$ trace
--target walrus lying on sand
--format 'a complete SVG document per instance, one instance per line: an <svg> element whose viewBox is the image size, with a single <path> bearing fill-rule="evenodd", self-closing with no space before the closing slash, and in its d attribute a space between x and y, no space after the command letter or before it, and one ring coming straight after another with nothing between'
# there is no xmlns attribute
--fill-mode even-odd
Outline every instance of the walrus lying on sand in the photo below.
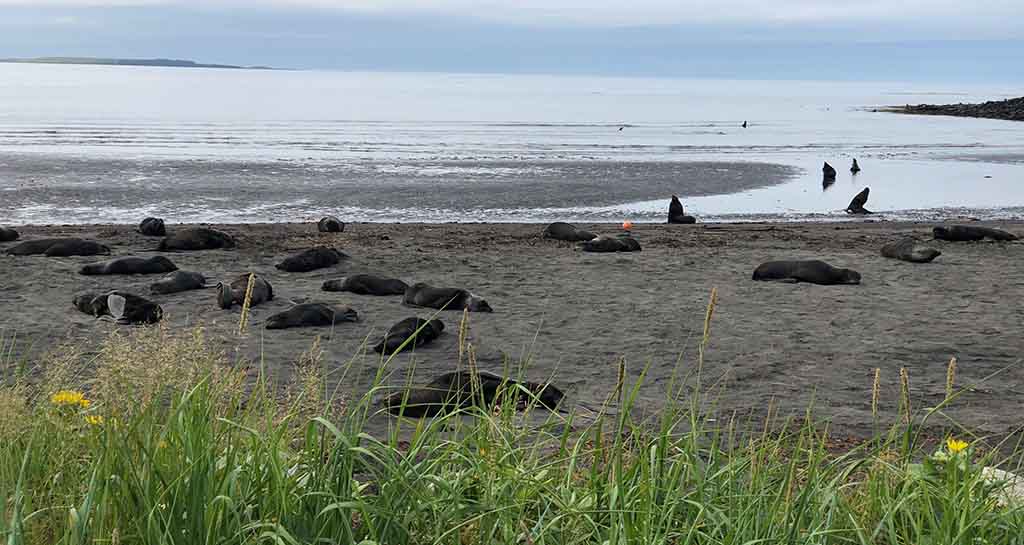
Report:
<svg viewBox="0 0 1024 545"><path fill-rule="evenodd" d="M119 291L112 291L104 294L89 293L76 296L73 300L74 306L80 311L100 318L105 317L112 317L118 324L154 324L162 320L163 310L159 305L142 297Z"/></svg>
<svg viewBox="0 0 1024 545"><path fill-rule="evenodd" d="M358 315L356 311L348 307L336 307L322 303L302 303L294 306L287 310L271 316L266 320L265 329L282 329L300 327L307 327L330 326L344 322L358 322Z"/></svg>
<svg viewBox="0 0 1024 545"><path fill-rule="evenodd" d="M347 255L333 248L322 246L317 246L294 255L287 258L275 266L278 269L287 272L307 272L322 268L330 267L338 264L342 258L347 258Z"/></svg>
<svg viewBox="0 0 1024 545"><path fill-rule="evenodd" d="M454 288L437 288L424 283L418 283L409 287L405 292L403 298L403 303L412 306L459 311L466 309L472 312L493 312L492 308L486 301L464 289Z"/></svg>
<svg viewBox="0 0 1024 545"><path fill-rule="evenodd" d="M897 241L886 244L881 249L881 255L885 257L916 263L927 263L932 261L936 258L941 255L941 252L925 245L913 237L906 237Z"/></svg>
<svg viewBox="0 0 1024 545"><path fill-rule="evenodd" d="M318 223L318 232L343 232L346 225L337 218L332 216L321 218Z"/></svg>
<svg viewBox="0 0 1024 545"><path fill-rule="evenodd" d="M624 234L616 236L601 236L581 244L581 249L586 252L602 253L619 252L628 252L641 251L641 247L638 241L628 234Z"/></svg>
<svg viewBox="0 0 1024 545"><path fill-rule="evenodd" d="M223 309L229 309L235 304L243 304L245 299L250 273L245 273L240 275L233 281L229 284L217 283L218 297L218 305ZM257 274L255 280L250 302L250 308L261 303L273 300L273 288L269 282Z"/></svg>
<svg viewBox="0 0 1024 545"><path fill-rule="evenodd" d="M79 274L86 275L120 275L143 274L156 274L172 272L179 268L165 256L155 256L147 258L129 256L98 263L87 264L80 268Z"/></svg>
<svg viewBox="0 0 1024 545"><path fill-rule="evenodd" d="M403 295L409 286L404 281L367 274L357 274L338 279L325 281L322 286L322 291L341 292L349 292L362 295L386 296L391 295Z"/></svg>
<svg viewBox="0 0 1024 545"><path fill-rule="evenodd" d="M752 278L757 281L806 282L823 285L850 284L859 284L862 276L857 272L850 269L843 269L834 267L820 260L788 260L766 262L756 268Z"/></svg>
<svg viewBox="0 0 1024 545"><path fill-rule="evenodd" d="M503 397L510 396L519 410L523 409L532 404L555 410L564 397L564 393L553 385L524 381L517 381L485 372L478 372L475 377L468 371L444 373L425 386L413 388L389 395L382 402L387 411L395 415L416 418L431 417L458 409L476 406L487 409L501 403Z"/></svg>
<svg viewBox="0 0 1024 545"><path fill-rule="evenodd" d="M668 224L696 224L696 219L692 216L686 215L683 206L676 195L672 195L669 207L668 218Z"/></svg>
<svg viewBox="0 0 1024 545"><path fill-rule="evenodd" d="M854 197L848 206L845 211L851 214L865 215L874 213L864 208L864 206L869 198L870 188L865 188Z"/></svg>
<svg viewBox="0 0 1024 545"><path fill-rule="evenodd" d="M150 289L151 293L158 294L169 294L192 290L205 288L206 284L206 279L202 273L178 270L165 276L161 280L151 284Z"/></svg>
<svg viewBox="0 0 1024 545"><path fill-rule="evenodd" d="M51 257L109 255L111 251L108 247L97 242L75 238L49 238L26 241L7 249L6 253L10 255L43 255Z"/></svg>
<svg viewBox="0 0 1024 545"><path fill-rule="evenodd" d="M18 239L20 235L17 231L13 229L0 226L0 242L9 242L14 241Z"/></svg>
<svg viewBox="0 0 1024 545"><path fill-rule="evenodd" d="M423 346L431 342L440 336L446 326L438 319L427 320L417 317L411 317L402 320L392 326L385 334L382 339L374 348L376 353L392 354L400 348L407 340L413 339L406 345L406 349Z"/></svg>
<svg viewBox="0 0 1024 545"><path fill-rule="evenodd" d="M988 238L997 241L1010 241L1019 240L1017 236L1008 232L999 229L977 226L971 226L956 225L947 227L934 227L933 234L936 239L950 241L978 241Z"/></svg>
<svg viewBox="0 0 1024 545"><path fill-rule="evenodd" d="M223 232L207 228L190 228L177 231L164 238L158 247L159 251L193 251L228 248L235 248L238 244L233 237Z"/></svg>
<svg viewBox="0 0 1024 545"><path fill-rule="evenodd" d="M151 217L148 217L140 222L139 229L140 233L147 236L166 236L166 229L163 219Z"/></svg>
<svg viewBox="0 0 1024 545"><path fill-rule="evenodd" d="M547 226L542 233L543 238L573 242L578 242L590 240L596 237L594 234L577 228L573 225L563 222L554 222Z"/></svg>

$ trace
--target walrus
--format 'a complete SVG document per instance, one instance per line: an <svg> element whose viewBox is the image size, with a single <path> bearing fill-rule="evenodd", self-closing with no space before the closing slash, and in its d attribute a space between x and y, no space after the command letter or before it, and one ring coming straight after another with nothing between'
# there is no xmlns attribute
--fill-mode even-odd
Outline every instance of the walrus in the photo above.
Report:
<svg viewBox="0 0 1024 545"><path fill-rule="evenodd" d="M108 247L97 242L75 238L48 238L26 241L7 249L6 253L10 255L44 255L50 257L109 255L111 251Z"/></svg>
<svg viewBox="0 0 1024 545"><path fill-rule="evenodd" d="M934 227L933 234L936 239L950 241L978 241L988 238L997 241L1011 241L1018 240L1019 237L1011 233L999 229L977 226L954 225L947 227Z"/></svg>
<svg viewBox="0 0 1024 545"><path fill-rule="evenodd" d="M486 301L464 289L454 288L437 288L424 283L416 283L404 291L403 303L412 306L449 310L461 310L465 309L471 312L493 312L492 308Z"/></svg>
<svg viewBox="0 0 1024 545"><path fill-rule="evenodd" d="M231 284L218 283L216 287L218 292L218 305L223 309L229 309L235 304L244 304L245 297L249 280L249 273L240 274ZM250 308L266 301L274 300L273 289L269 282L257 274L255 278L253 289L250 302Z"/></svg>
<svg viewBox="0 0 1024 545"><path fill-rule="evenodd" d="M368 274L357 274L338 279L325 281L322 285L322 291L341 292L349 292L362 295L386 296L391 295L403 295L408 288L408 284L398 279L386 278Z"/></svg>
<svg viewBox="0 0 1024 545"><path fill-rule="evenodd" d="M285 311L278 313L267 318L265 325L265 329L281 329L301 327L331 326L338 323L358 321L358 315L356 311L348 307L339 308L323 303L303 303L294 306Z"/></svg>
<svg viewBox="0 0 1024 545"><path fill-rule="evenodd" d="M235 248L238 244L233 237L223 232L208 228L190 228L176 231L163 239L158 247L159 251L193 251L228 248Z"/></svg>
<svg viewBox="0 0 1024 545"><path fill-rule="evenodd" d="M332 216L321 218L318 223L318 232L343 232L346 225L337 218Z"/></svg>
<svg viewBox="0 0 1024 545"><path fill-rule="evenodd" d="M597 236L592 233L579 229L571 224L563 222L555 222L548 225L544 230L542 234L543 238L573 242L578 242L590 240Z"/></svg>
<svg viewBox="0 0 1024 545"><path fill-rule="evenodd" d="M110 316L119 324L155 324L163 318L163 310L159 305L142 297L125 292L117 291L112 291L101 294L90 293L76 296L73 300L74 305L79 311L101 318Z"/></svg>
<svg viewBox="0 0 1024 545"><path fill-rule="evenodd" d="M834 180L837 175L837 171L826 161L823 166L823 180Z"/></svg>
<svg viewBox="0 0 1024 545"><path fill-rule="evenodd" d="M669 207L668 218L668 224L692 224L696 223L696 219L692 216L686 215L683 206L676 195L672 195Z"/></svg>
<svg viewBox="0 0 1024 545"><path fill-rule="evenodd" d="M427 320L417 317L411 317L402 320L390 327L381 340L374 348L375 353L392 354L404 345L407 340L411 340L405 348L419 347L428 344L440 336L446 326L438 319Z"/></svg>
<svg viewBox="0 0 1024 545"><path fill-rule="evenodd" d="M156 274L172 272L179 268L165 256L156 256L145 258L129 256L98 263L87 264L80 268L79 274L86 275L119 275L142 274Z"/></svg>
<svg viewBox="0 0 1024 545"><path fill-rule="evenodd" d="M565 397L563 392L554 385L527 381L517 381L487 372L477 372L475 377L469 371L447 372L423 386L393 393L382 400L387 411L394 415L414 418L433 417L450 411L477 406L487 410L503 402L504 396L510 396L517 409L523 410L534 402L550 410L555 410Z"/></svg>
<svg viewBox="0 0 1024 545"><path fill-rule="evenodd" d="M151 293L158 294L170 294L179 292L204 288L206 284L206 279L202 273L178 270L163 277L161 280L151 284L150 289Z"/></svg>
<svg viewBox="0 0 1024 545"><path fill-rule="evenodd" d="M760 281L801 282L806 282L823 285L852 284L859 284L862 276L857 272L850 269L837 268L819 260L788 260L766 262L757 267L753 274L753 280Z"/></svg>
<svg viewBox="0 0 1024 545"><path fill-rule="evenodd" d="M0 242L9 242L14 241L18 239L20 235L17 231L13 229L0 226Z"/></svg>
<svg viewBox="0 0 1024 545"><path fill-rule="evenodd" d="M347 258L347 255L333 248L322 246L317 246L294 255L287 258L275 266L278 269L287 272L308 272L314 270L333 266L338 264L342 258Z"/></svg>
<svg viewBox="0 0 1024 545"><path fill-rule="evenodd" d="M620 252L627 252L642 251L641 247L638 241L628 234L621 234L617 236L601 236L581 244L582 251L599 253Z"/></svg>
<svg viewBox="0 0 1024 545"><path fill-rule="evenodd" d="M858 173L862 170L859 166L856 158L852 158L852 165L850 169L851 173L856 174Z"/></svg>
<svg viewBox="0 0 1024 545"><path fill-rule="evenodd" d="M872 214L872 212L864 208L869 196L870 189L866 187L852 199L845 211L851 214L858 214L862 215L867 214Z"/></svg>
<svg viewBox="0 0 1024 545"><path fill-rule="evenodd" d="M140 222L139 229L140 233L147 236L166 236L166 229L163 219L151 217L147 217Z"/></svg>
<svg viewBox="0 0 1024 545"><path fill-rule="evenodd" d="M936 258L941 255L941 252L922 244L916 239L912 237L906 237L897 241L886 244L881 249L881 255L885 257L916 263L927 263L932 261Z"/></svg>

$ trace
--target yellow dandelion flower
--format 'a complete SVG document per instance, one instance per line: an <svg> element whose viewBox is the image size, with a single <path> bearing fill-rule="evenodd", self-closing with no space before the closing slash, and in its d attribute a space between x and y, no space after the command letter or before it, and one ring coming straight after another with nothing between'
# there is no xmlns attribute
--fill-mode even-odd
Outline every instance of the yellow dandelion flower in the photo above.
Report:
<svg viewBox="0 0 1024 545"><path fill-rule="evenodd" d="M86 415L85 419L87 423L94 426L98 426L102 425L104 420L102 416L98 415Z"/></svg>
<svg viewBox="0 0 1024 545"><path fill-rule="evenodd" d="M968 443L964 441L951 438L946 441L947 448L951 453L956 454L960 453L968 447Z"/></svg>
<svg viewBox="0 0 1024 545"><path fill-rule="evenodd" d="M89 400L84 398L79 401L80 408L86 408L90 407L92 402Z"/></svg>
<svg viewBox="0 0 1024 545"><path fill-rule="evenodd" d="M62 390L53 394L50 399L52 404L58 406L71 406L75 405L88 406L89 401L84 398L84 394L80 392L67 390Z"/></svg>

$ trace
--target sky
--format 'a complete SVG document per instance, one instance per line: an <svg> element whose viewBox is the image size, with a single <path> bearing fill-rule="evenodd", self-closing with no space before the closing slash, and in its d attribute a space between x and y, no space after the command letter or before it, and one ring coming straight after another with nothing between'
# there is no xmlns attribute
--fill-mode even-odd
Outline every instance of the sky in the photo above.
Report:
<svg viewBox="0 0 1024 545"><path fill-rule="evenodd" d="M754 79L854 79L959 82L1024 83L1024 25L1019 24L1021 0L296 0L0 0L0 57L71 56L184 58L205 62L311 69L587 74Z"/></svg>

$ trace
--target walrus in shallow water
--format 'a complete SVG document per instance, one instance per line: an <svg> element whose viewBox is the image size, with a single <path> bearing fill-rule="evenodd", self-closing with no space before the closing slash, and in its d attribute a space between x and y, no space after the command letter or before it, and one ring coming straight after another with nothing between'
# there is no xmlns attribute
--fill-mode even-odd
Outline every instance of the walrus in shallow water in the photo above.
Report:
<svg viewBox="0 0 1024 545"><path fill-rule="evenodd" d="M202 273L178 270L165 276L161 280L151 284L150 289L151 293L158 294L169 294L192 290L205 288L206 283L206 279Z"/></svg>
<svg viewBox="0 0 1024 545"><path fill-rule="evenodd" d="M98 317L112 317L118 324L154 324L162 320L163 310L159 305L142 297L120 291L113 291L101 294L89 293L74 297L73 304L79 311Z"/></svg>
<svg viewBox="0 0 1024 545"><path fill-rule="evenodd" d="M1010 241L1019 240L1017 236L1008 232L998 229L979 226L975 226L954 225L947 227L934 227L933 234L936 239L951 241L978 241L988 238L997 241Z"/></svg>
<svg viewBox="0 0 1024 545"><path fill-rule="evenodd" d="M696 223L696 219L692 216L686 215L683 206L676 195L672 195L669 207L668 218L668 224L692 224Z"/></svg>
<svg viewBox="0 0 1024 545"><path fill-rule="evenodd" d="M177 231L164 238L158 247L159 251L193 251L228 248L235 248L238 244L233 237L223 232L207 228L190 228Z"/></svg>
<svg viewBox="0 0 1024 545"><path fill-rule="evenodd" d="M885 257L916 263L927 263L932 261L936 258L941 255L941 252L925 245L913 237L906 237L897 241L886 244L881 249L881 255Z"/></svg>
<svg viewBox="0 0 1024 545"><path fill-rule="evenodd" d="M623 234L616 236L602 236L598 237L593 240L585 242L580 245L582 251L587 252L601 253L620 252L633 252L642 250L638 241L628 234Z"/></svg>
<svg viewBox="0 0 1024 545"><path fill-rule="evenodd" d="M859 166L856 158L855 157L852 161L852 165L850 169L851 173L856 174L858 173L862 170Z"/></svg>
<svg viewBox="0 0 1024 545"><path fill-rule="evenodd" d="M143 274L158 274L171 272L177 270L177 266L167 258L163 256L156 256L145 258L129 256L98 263L87 264L80 268L79 274L86 275L120 275Z"/></svg>
<svg viewBox="0 0 1024 545"><path fill-rule="evenodd" d="M17 231L13 229L0 226L0 242L9 242L14 241L18 239L20 235Z"/></svg>
<svg viewBox="0 0 1024 545"><path fill-rule="evenodd" d="M97 242L75 238L49 238L26 241L7 249L7 253L11 255L44 255L50 257L109 255L111 251L108 247Z"/></svg>
<svg viewBox="0 0 1024 545"><path fill-rule="evenodd" d="M548 225L544 230L542 234L543 238L573 242L577 242L591 240L597 236L592 233L579 229L573 225L563 222L555 222Z"/></svg>
<svg viewBox="0 0 1024 545"><path fill-rule="evenodd" d="M427 320L417 317L411 317L402 320L392 326L385 334L382 339L374 348L375 353L392 354L400 348L406 341L411 340L405 347L406 349L426 345L440 336L446 326L438 319Z"/></svg>
<svg viewBox="0 0 1024 545"><path fill-rule="evenodd" d="M166 236L166 230L164 220L159 218L148 217L140 222L139 229L140 233L147 236Z"/></svg>
<svg viewBox="0 0 1024 545"><path fill-rule="evenodd" d="M864 208L869 196L870 189L866 187L852 199L845 211L851 214L858 214L862 215L869 214L874 213Z"/></svg>
<svg viewBox="0 0 1024 545"><path fill-rule="evenodd" d="M274 266L278 269L287 272L307 272L322 268L330 267L338 264L342 258L347 258L347 255L333 248L322 246L318 246L293 255Z"/></svg>
<svg viewBox="0 0 1024 545"><path fill-rule="evenodd" d="M753 274L753 281L806 282L823 285L850 284L859 284L862 276L857 272L850 269L837 268L819 260L788 260L766 262L757 267Z"/></svg>
<svg viewBox="0 0 1024 545"><path fill-rule="evenodd" d="M564 393L553 385L524 381L518 381L485 372L478 372L475 377L467 371L445 373L423 386L391 394L382 401L387 411L395 415L416 418L436 416L454 410L476 406L489 409L511 397L517 408L521 410L534 404L554 411L564 398Z"/></svg>
<svg viewBox="0 0 1024 545"><path fill-rule="evenodd" d="M403 304L413 306L449 310L461 310L466 309L472 312L493 312L492 308L486 301L464 289L454 288L437 288L424 283L416 283L406 290L403 297Z"/></svg>
<svg viewBox="0 0 1024 545"><path fill-rule="evenodd" d="M829 180L834 181L837 175L837 171L826 161L823 166L823 179L827 181Z"/></svg>
<svg viewBox="0 0 1024 545"><path fill-rule="evenodd" d="M356 274L339 279L329 280L323 283L321 290L335 292L349 292L362 295L386 296L391 295L403 295L409 286L405 282L398 279L387 278L366 274Z"/></svg>
<svg viewBox="0 0 1024 545"><path fill-rule="evenodd" d="M337 218L332 216L321 218L318 223L318 232L343 232L346 225Z"/></svg>
<svg viewBox="0 0 1024 545"><path fill-rule="evenodd" d="M223 309L229 309L235 304L244 304L250 273L245 273L238 276L231 284L218 283L216 287L218 292L218 305ZM250 303L250 307L272 300L274 296L271 284L257 274L255 278Z"/></svg>
<svg viewBox="0 0 1024 545"><path fill-rule="evenodd" d="M282 329L300 327L307 327L330 326L344 322L358 322L358 315L356 311L348 307L336 307L322 303L302 303L294 306L287 310L271 316L267 319L265 325L265 329Z"/></svg>

